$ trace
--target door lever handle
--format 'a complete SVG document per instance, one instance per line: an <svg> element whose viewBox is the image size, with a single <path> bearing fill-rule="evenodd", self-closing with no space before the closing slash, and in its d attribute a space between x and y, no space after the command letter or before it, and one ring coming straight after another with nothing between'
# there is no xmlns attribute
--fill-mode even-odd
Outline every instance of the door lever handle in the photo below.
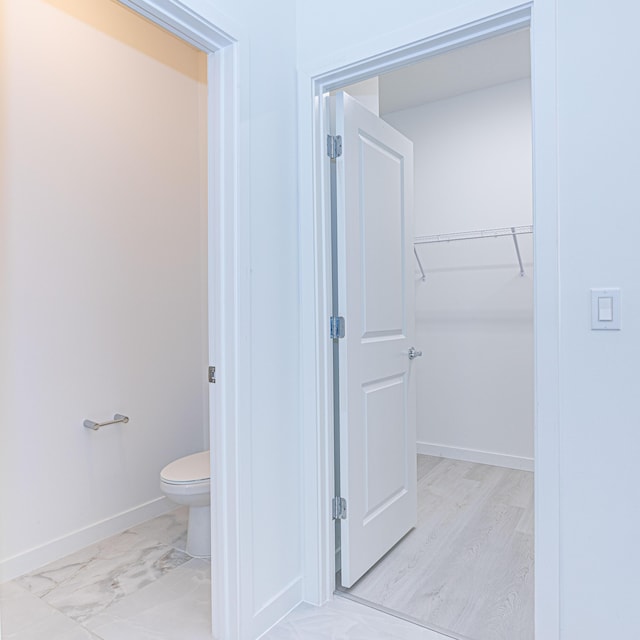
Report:
<svg viewBox="0 0 640 640"><path fill-rule="evenodd" d="M412 360L423 355L422 351L418 351L413 347L411 347L408 352L408 356L410 360Z"/></svg>

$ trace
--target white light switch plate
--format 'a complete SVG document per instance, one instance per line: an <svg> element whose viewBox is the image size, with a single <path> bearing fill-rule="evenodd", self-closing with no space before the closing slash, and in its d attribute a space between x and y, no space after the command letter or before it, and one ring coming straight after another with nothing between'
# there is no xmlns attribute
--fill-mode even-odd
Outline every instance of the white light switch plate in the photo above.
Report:
<svg viewBox="0 0 640 640"><path fill-rule="evenodd" d="M621 315L620 292L619 288L604 288L602 289L591 289L591 326L592 330L621 330Z"/></svg>

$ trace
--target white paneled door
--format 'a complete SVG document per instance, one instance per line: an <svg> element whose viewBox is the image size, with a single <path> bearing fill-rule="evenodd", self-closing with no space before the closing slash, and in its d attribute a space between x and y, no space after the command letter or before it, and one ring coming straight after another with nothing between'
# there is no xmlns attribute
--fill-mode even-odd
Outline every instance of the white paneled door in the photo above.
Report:
<svg viewBox="0 0 640 640"><path fill-rule="evenodd" d="M415 278L413 246L413 149L410 141L347 94L338 93L335 98L335 134L342 137L342 153L335 161L337 260L338 313L345 318L345 335L339 342L339 360L340 495L347 501L346 518L341 519L341 578L343 586L350 587L381 557L417 523L415 378L409 353L414 344L414 316Z"/></svg>

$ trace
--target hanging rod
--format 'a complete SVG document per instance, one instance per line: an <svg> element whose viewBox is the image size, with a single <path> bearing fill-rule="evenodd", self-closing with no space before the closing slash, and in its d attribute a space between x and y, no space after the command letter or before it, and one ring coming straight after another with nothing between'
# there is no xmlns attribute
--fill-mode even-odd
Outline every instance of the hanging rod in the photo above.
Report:
<svg viewBox="0 0 640 640"><path fill-rule="evenodd" d="M525 275L524 269L517 237L518 235L529 234L533 233L533 225L523 226L491 229L424 236L417 236L414 240L414 253L420 269L423 282L426 278L426 276L416 248L417 244L426 244L488 238L492 238L508 236L512 237L519 265L521 277Z"/></svg>
<svg viewBox="0 0 640 640"><path fill-rule="evenodd" d="M119 414L115 414L113 420L100 423L95 422L87 419L83 422L84 427L94 430L97 430L104 426L120 423L126 423L129 421L129 417Z"/></svg>
<svg viewBox="0 0 640 640"><path fill-rule="evenodd" d="M533 233L533 225L522 226L481 230L465 232L461 232L424 236L417 236L414 240L414 244L424 244L486 238L527 234Z"/></svg>

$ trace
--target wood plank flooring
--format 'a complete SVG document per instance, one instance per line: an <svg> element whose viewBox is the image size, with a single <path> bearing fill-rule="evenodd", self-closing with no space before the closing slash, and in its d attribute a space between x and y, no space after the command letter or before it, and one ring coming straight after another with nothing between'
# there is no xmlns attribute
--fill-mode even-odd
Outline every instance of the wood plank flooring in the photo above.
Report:
<svg viewBox="0 0 640 640"><path fill-rule="evenodd" d="M393 610L435 628L443 629L474 640L534 640L533 488L533 473L430 456L418 455L418 525L347 592L378 606Z"/></svg>

